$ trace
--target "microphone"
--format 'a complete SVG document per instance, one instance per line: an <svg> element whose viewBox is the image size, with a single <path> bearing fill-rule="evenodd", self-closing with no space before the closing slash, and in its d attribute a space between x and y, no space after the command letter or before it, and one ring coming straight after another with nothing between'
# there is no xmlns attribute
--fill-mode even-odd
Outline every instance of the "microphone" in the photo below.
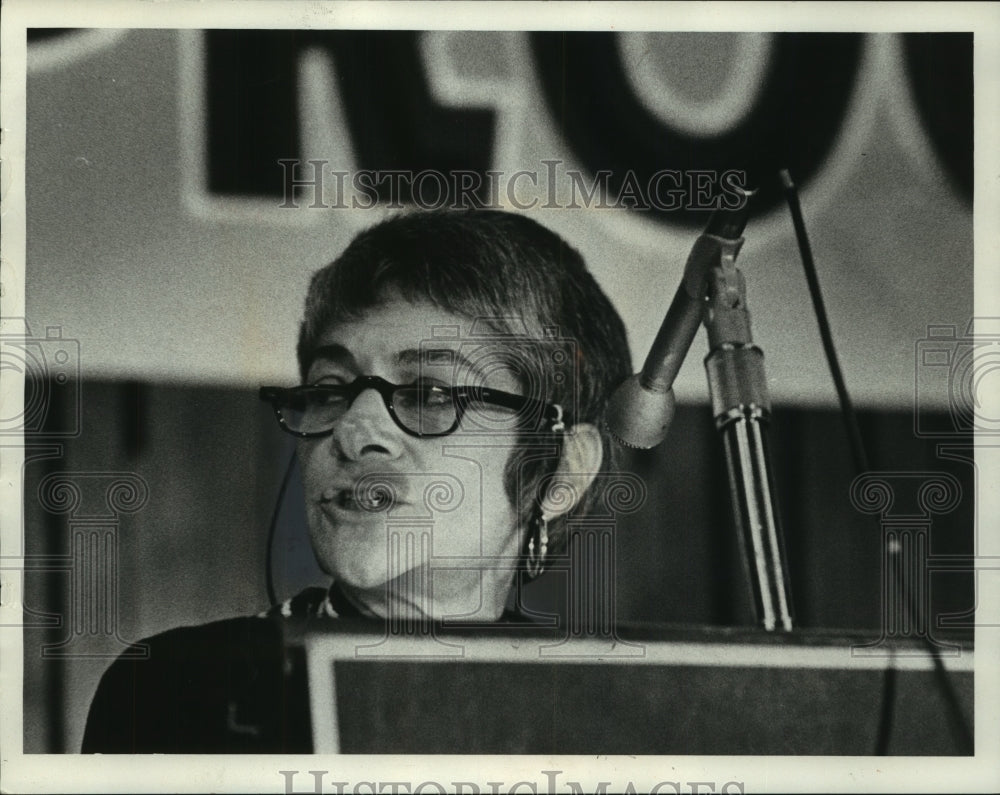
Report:
<svg viewBox="0 0 1000 795"><path fill-rule="evenodd" d="M707 295L707 278L710 271L727 255L735 258L743 241L742 234L749 215L749 200L755 191L742 188L743 200L739 208L715 210L704 232L697 238L687 261L682 281L670 305L641 370L621 384L611 397L605 415L605 427L617 442L630 448L649 449L663 442L675 412L673 383L701 323L703 309Z"/></svg>

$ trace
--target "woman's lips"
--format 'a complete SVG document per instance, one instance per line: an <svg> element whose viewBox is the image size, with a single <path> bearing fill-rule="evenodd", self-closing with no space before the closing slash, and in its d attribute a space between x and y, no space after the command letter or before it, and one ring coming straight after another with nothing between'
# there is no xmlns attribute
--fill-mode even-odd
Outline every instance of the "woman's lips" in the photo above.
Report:
<svg viewBox="0 0 1000 795"><path fill-rule="evenodd" d="M330 487L322 492L319 502L325 506L335 508L341 511L373 514L384 513L407 503L399 498L400 490L395 484L380 481L376 482L369 482L364 483L360 482L352 486Z"/></svg>

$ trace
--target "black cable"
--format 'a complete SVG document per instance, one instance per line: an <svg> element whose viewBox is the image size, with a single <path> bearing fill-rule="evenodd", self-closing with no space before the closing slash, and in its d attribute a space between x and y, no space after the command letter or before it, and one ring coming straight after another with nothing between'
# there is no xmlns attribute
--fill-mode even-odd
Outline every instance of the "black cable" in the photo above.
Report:
<svg viewBox="0 0 1000 795"><path fill-rule="evenodd" d="M934 667L933 671L935 680L945 701L952 728L957 736L960 754L972 756L975 754L975 743L973 734L964 715L952 682L943 663L941 653L934 646L930 638L925 636L924 642L931 657ZM904 602L908 618L918 611L917 598L911 589L904 587Z"/></svg>
<svg viewBox="0 0 1000 795"><path fill-rule="evenodd" d="M791 214L804 270L818 325L823 347L840 403L857 474L868 472L870 467L857 419L846 386L836 353L823 299L821 293L811 249L806 231L796 188L787 169L782 169L780 175Z"/></svg>
<svg viewBox="0 0 1000 795"><path fill-rule="evenodd" d="M869 472L869 461L854 409L839 365L821 292L811 249L806 231L796 187L788 170L783 168L779 173L790 212L827 362L835 385L857 475ZM952 683L942 661L940 652L927 636L922 639L933 662L935 679L947 706L948 714L962 754L974 755L974 738L963 713ZM892 731L892 724L897 687L896 668L889 664L884 672L879 722L876 738L876 755L886 755ZM912 621L916 598L904 576L899 583L902 590L902 605L907 621ZM894 558L899 554L891 549L889 555Z"/></svg>
<svg viewBox="0 0 1000 795"><path fill-rule="evenodd" d="M273 545L276 534L277 522L283 500L289 483L295 460L295 452L293 451L289 458L276 499L269 526L266 544L265 578L267 597L272 607L278 604L274 583L273 570Z"/></svg>
<svg viewBox="0 0 1000 795"><path fill-rule="evenodd" d="M889 664L883 672L881 700L874 755L879 756L886 756L889 752L889 744L892 734L894 709L896 700L897 679L895 665Z"/></svg>

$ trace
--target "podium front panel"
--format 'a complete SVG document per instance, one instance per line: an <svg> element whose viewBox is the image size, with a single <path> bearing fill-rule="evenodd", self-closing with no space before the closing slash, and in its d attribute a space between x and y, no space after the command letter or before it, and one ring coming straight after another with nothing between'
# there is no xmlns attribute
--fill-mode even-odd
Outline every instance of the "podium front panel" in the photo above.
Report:
<svg viewBox="0 0 1000 795"><path fill-rule="evenodd" d="M683 633L683 637L608 642L527 637L493 631L484 635L376 638L369 634L335 633L309 634L305 639L314 751L318 753L468 754L871 755L876 745L887 668L894 669L894 708L888 753L910 755L954 755L961 752L929 654L914 643L873 655L859 640L748 633ZM973 657L967 648L944 659L948 678L970 728L973 720Z"/></svg>

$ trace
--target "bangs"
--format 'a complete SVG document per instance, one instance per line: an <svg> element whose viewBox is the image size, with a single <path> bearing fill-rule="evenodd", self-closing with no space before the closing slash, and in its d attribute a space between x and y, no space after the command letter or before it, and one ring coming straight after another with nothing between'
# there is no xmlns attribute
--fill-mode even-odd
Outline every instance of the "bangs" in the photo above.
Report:
<svg viewBox="0 0 1000 795"><path fill-rule="evenodd" d="M553 275L544 262L548 247L531 245L513 235L498 234L495 218L487 226L481 217L439 213L425 213L413 224L414 215L396 217L360 234L339 259L316 274L310 286L298 350L301 374L307 373L318 338L334 323L362 318L367 311L398 298L414 304L425 302L453 314L461 315L500 335L539 334L544 326L555 324L556 307L546 305L545 297L557 293L558 286L548 283Z"/></svg>

